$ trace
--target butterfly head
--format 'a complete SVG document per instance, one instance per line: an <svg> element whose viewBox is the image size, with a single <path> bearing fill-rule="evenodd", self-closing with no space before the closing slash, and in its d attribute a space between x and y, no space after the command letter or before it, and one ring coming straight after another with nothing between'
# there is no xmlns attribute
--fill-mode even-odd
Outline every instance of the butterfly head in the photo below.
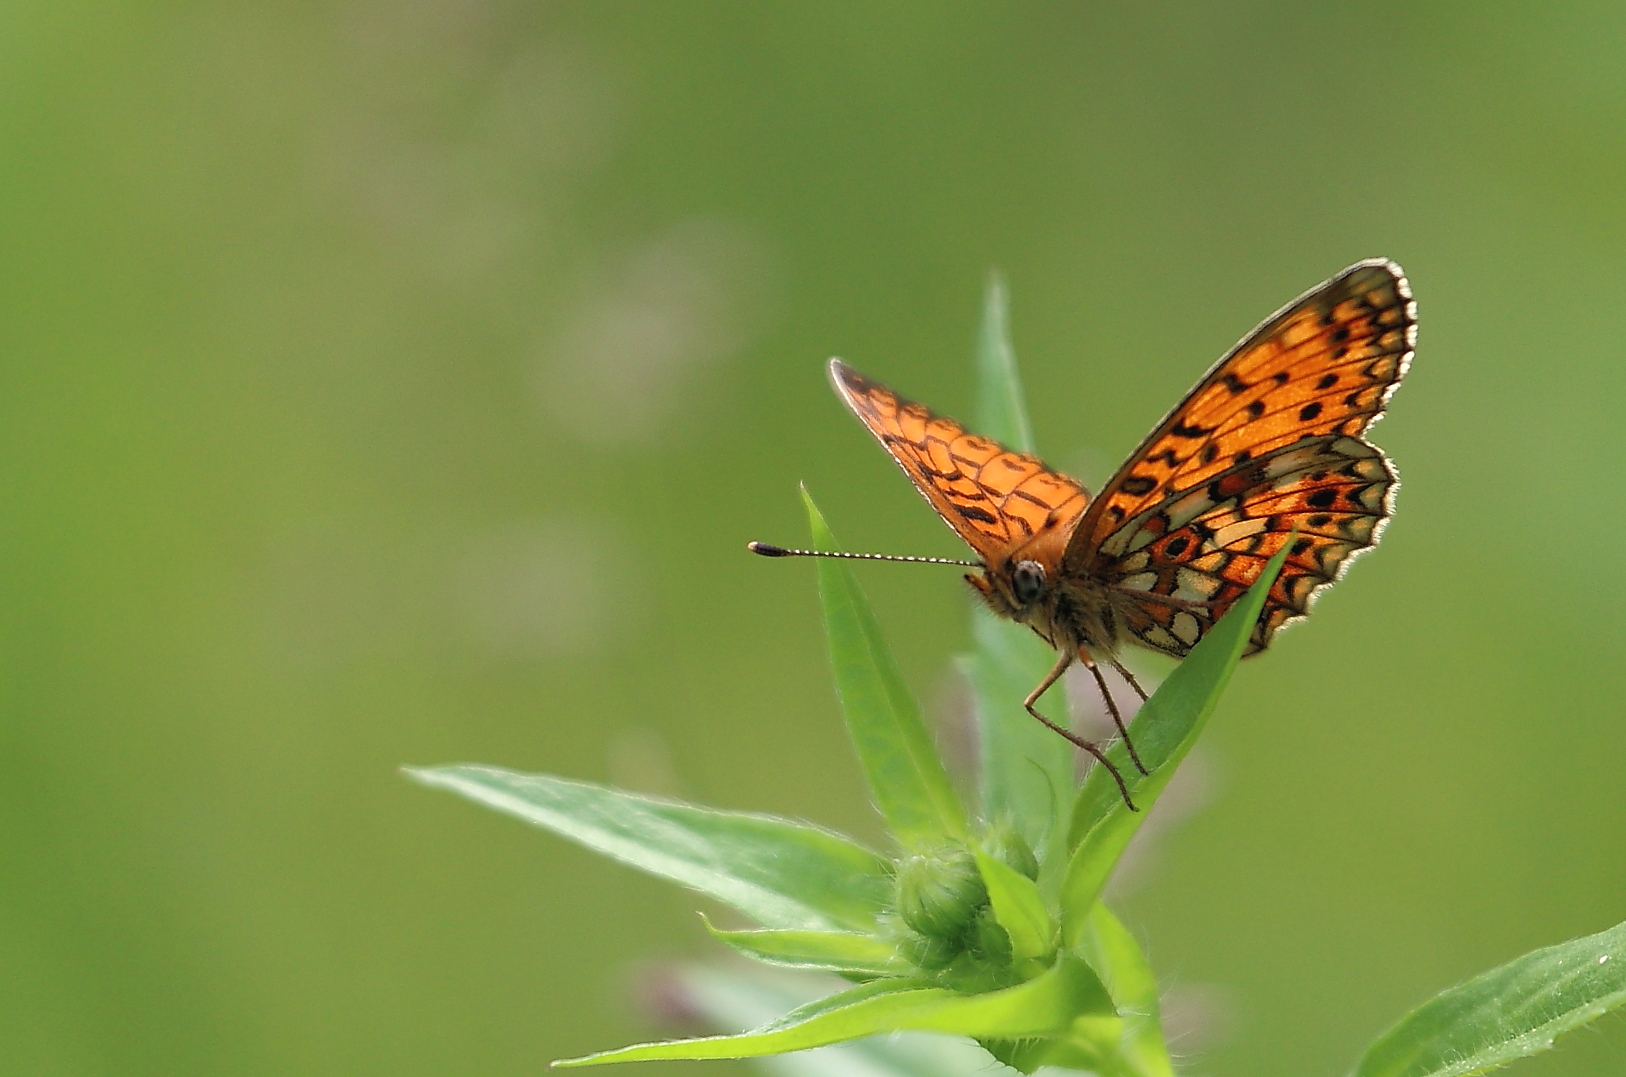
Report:
<svg viewBox="0 0 1626 1077"><path fill-rule="evenodd" d="M1067 572L1064 562L1066 538L1065 529L1044 533L1005 556L989 559L981 575L967 575L968 580L994 614L1026 625L1052 646L1065 650L1084 645L1103 652L1113 652L1121 642L1121 618L1115 613L1113 596L1087 575Z"/></svg>
<svg viewBox="0 0 1626 1077"><path fill-rule="evenodd" d="M979 593L995 613L1025 623L1034 621L1039 611L1045 608L1052 588L1052 575L1042 561L1013 556L987 566L981 576L969 574L965 578Z"/></svg>

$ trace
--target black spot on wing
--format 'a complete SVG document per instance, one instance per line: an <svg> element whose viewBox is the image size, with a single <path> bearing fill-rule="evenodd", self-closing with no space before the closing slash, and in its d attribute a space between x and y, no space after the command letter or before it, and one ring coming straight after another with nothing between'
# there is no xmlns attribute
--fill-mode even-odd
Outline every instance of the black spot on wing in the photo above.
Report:
<svg viewBox="0 0 1626 1077"><path fill-rule="evenodd" d="M1163 452L1146 457L1148 463L1157 463L1162 462L1171 469L1178 468L1183 461L1174 453L1172 449L1165 449Z"/></svg>

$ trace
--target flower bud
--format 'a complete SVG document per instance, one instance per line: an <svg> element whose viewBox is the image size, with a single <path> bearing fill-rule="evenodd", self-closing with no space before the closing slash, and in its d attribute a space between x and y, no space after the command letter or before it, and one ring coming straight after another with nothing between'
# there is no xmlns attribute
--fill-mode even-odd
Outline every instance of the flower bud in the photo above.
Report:
<svg viewBox="0 0 1626 1077"><path fill-rule="evenodd" d="M907 930L900 939L898 949L908 961L923 971L934 972L946 968L963 953L964 945L961 939L925 935Z"/></svg>
<svg viewBox="0 0 1626 1077"><path fill-rule="evenodd" d="M987 904L987 892L971 853L963 848L949 848L930 855L917 855L902 861L897 870L897 909L904 922L921 935L955 940L962 936L975 918L980 908Z"/></svg>
<svg viewBox="0 0 1626 1077"><path fill-rule="evenodd" d="M1008 965L1012 957L1012 945L1008 933L997 921L991 906L985 906L975 920L970 933L970 946L985 959L996 965Z"/></svg>
<svg viewBox="0 0 1626 1077"><path fill-rule="evenodd" d="M1031 880L1038 879L1039 864L1032 848L1018 831L1008 825L1001 824L993 827L983 836L982 847L987 854L1000 861Z"/></svg>

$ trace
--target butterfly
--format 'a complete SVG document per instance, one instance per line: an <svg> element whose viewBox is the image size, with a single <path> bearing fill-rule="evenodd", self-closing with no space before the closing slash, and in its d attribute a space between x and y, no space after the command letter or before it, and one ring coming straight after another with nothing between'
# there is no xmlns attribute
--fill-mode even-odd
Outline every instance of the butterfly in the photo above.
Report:
<svg viewBox="0 0 1626 1077"><path fill-rule="evenodd" d="M1398 472L1382 451L1365 438L1407 370L1415 350L1417 314L1409 285L1397 263L1375 258L1354 264L1273 314L1224 355L1157 426L1093 498L1080 482L1030 456L984 438L833 359L828 368L835 391L978 558L966 580L994 613L1028 626L1059 653L1054 667L1023 703L1027 712L1107 765L1129 807L1134 807L1123 779L1099 748L1041 714L1036 701L1077 661L1092 672L1135 765L1145 774L1100 666L1110 663L1145 700L1145 693L1115 656L1129 644L1182 658L1250 587L1271 557L1291 542L1291 549L1253 630L1244 654L1262 652L1280 629L1306 616L1319 591L1339 579L1357 556L1376 545L1392 512ZM771 556L804 553L753 542L752 550Z"/></svg>

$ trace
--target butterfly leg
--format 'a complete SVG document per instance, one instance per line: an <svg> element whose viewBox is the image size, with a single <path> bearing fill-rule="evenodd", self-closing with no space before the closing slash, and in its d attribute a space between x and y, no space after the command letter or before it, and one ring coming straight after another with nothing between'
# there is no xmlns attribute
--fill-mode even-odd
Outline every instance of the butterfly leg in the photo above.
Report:
<svg viewBox="0 0 1626 1077"><path fill-rule="evenodd" d="M1143 703L1148 699L1148 695L1128 669L1118 661L1113 660L1112 664L1114 669L1126 680L1139 696Z"/></svg>
<svg viewBox="0 0 1626 1077"><path fill-rule="evenodd" d="M1081 652L1081 660L1093 675L1111 716L1133 762L1144 776L1149 773L1140 760L1117 705L1104 676L1097 663ZM1122 671L1122 667L1114 662L1115 667Z"/></svg>
<svg viewBox="0 0 1626 1077"><path fill-rule="evenodd" d="M1059 658L1057 663L1041 683L1028 695L1023 704L1028 713L1048 728L1091 755L1112 775L1119 789L1121 797L1130 810L1138 811L1130 796L1125 782L1119 771L1105 756L1097 746L1047 718L1036 709L1036 702L1065 672L1074 660L1074 655L1064 652Z"/></svg>

